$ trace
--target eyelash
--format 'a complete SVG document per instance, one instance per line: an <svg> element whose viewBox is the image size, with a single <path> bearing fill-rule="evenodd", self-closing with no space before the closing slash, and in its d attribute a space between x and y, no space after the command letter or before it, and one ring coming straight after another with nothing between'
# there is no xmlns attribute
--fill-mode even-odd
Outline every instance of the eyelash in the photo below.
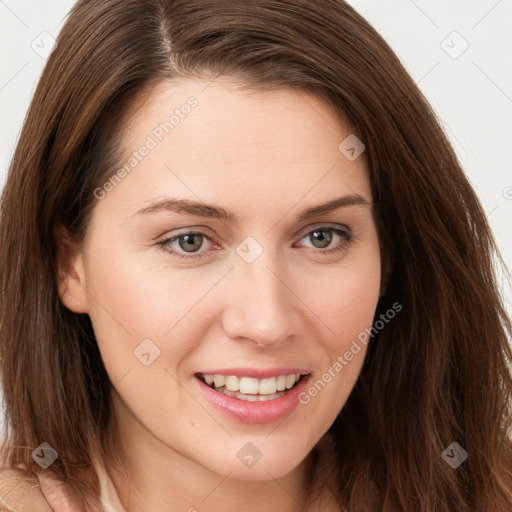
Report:
<svg viewBox="0 0 512 512"><path fill-rule="evenodd" d="M351 244L354 237L352 232L329 226L320 226L322 227L315 228L302 234L300 240L313 233L319 231L325 232L326 231L334 232L344 240L334 247L329 249L320 249L312 250L313 254L320 254L328 255L346 250ZM204 237L208 240L212 242L211 238L203 232L190 231L192 232L185 232L159 242L156 245L160 246L165 252L181 259L189 259L189 260L203 257L203 252L190 253L190 255L185 256L179 251L168 249L171 243L186 235L199 235Z"/></svg>

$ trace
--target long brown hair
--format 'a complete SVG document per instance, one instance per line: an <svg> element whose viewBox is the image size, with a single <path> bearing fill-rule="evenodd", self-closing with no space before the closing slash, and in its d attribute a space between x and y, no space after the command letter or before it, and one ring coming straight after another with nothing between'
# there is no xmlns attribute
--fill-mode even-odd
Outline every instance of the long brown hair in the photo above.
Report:
<svg viewBox="0 0 512 512"><path fill-rule="evenodd" d="M7 423L3 449L4 464L38 470L30 454L43 441L55 448L60 456L47 470L69 482L84 495L99 491L79 471L89 466L99 440L106 455L110 448L105 435L111 422L110 383L97 346L89 317L68 311L58 299L55 228L62 224L78 248L95 204L94 189L117 170L123 118L133 111L141 94L159 81L188 77L233 76L248 88L295 88L313 93L326 102L364 141L386 280L386 293L377 306L375 320L396 301L403 307L399 315L371 338L362 372L344 408L331 427L339 462L338 501L347 511L512 511L511 373L506 361L511 359L511 323L505 311L495 275L495 264L502 261L484 213L431 107L385 41L353 8L340 0L217 0L82 0L73 8L41 77L23 127L2 195L0 265L1 296L0 355ZM469 456L456 470L440 454L455 441Z"/></svg>

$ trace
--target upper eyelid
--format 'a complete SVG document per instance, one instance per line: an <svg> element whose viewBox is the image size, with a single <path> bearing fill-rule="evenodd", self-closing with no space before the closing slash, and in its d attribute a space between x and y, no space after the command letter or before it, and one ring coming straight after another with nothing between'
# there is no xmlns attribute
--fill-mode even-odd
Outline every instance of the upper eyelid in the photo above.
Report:
<svg viewBox="0 0 512 512"><path fill-rule="evenodd" d="M299 231L298 235L300 236L304 236L316 230L325 228L330 229L328 228L334 229L332 230L337 229L348 233L352 233L352 231L348 226L340 224L323 223L323 224L314 225L313 227L308 227L303 230Z"/></svg>
<svg viewBox="0 0 512 512"><path fill-rule="evenodd" d="M317 229L326 228L339 229L346 232L351 233L352 231L350 227L346 225L326 222L320 222L302 229L292 236L304 236ZM176 238L183 235L195 233L205 235L212 239L216 237L209 235L210 229L204 226L201 226L197 228L183 228L183 231L181 231L176 234L164 236L163 240L168 240ZM206 229L206 232L202 231Z"/></svg>

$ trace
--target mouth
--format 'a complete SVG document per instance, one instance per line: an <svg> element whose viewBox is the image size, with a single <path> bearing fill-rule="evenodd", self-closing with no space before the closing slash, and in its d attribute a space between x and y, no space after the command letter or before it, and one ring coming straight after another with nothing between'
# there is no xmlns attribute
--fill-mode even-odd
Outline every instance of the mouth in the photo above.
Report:
<svg viewBox="0 0 512 512"><path fill-rule="evenodd" d="M196 372L195 377L210 388L219 393L243 401L256 402L260 402L276 400L286 395L290 390L295 388L301 381L308 377L309 373L305 374L292 374L260 379L249 377L228 376L216 374L210 375Z"/></svg>

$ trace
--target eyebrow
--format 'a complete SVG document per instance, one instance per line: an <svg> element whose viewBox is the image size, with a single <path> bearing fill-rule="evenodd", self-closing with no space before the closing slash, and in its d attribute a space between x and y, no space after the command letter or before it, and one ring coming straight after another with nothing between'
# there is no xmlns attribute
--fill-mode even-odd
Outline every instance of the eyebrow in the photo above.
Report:
<svg viewBox="0 0 512 512"><path fill-rule="evenodd" d="M234 224L238 223L239 219L234 212L213 204L208 204L187 199L166 198L162 200L152 203L142 208L136 212L135 216L148 214L161 211L170 211L187 215L218 220L224 222ZM296 218L296 222L301 222L312 217L323 215L344 207L356 205L370 206L371 202L364 197L358 194L351 194L336 198L324 203L303 210Z"/></svg>

